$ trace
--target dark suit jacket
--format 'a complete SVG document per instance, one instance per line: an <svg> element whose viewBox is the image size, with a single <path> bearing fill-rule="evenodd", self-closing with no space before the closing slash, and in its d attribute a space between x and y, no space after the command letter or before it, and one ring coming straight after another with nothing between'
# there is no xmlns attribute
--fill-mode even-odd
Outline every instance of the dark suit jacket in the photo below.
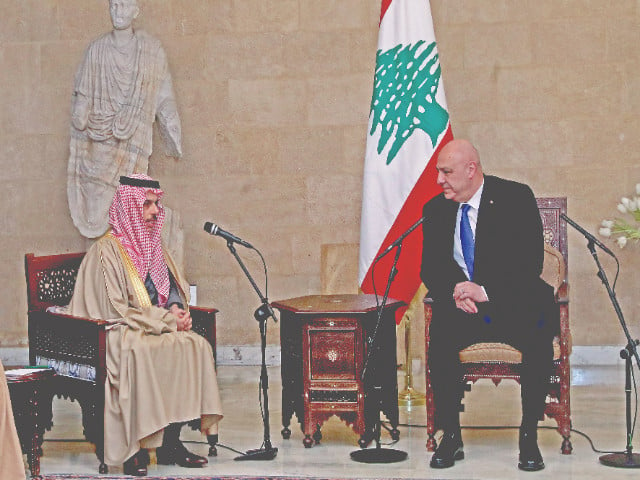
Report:
<svg viewBox="0 0 640 480"><path fill-rule="evenodd" d="M543 264L544 246L542 225L534 194L527 185L486 175L477 220L475 242L474 282L484 287L490 300L491 311L494 320L515 326L513 322L530 322L556 333L559 320L556 316L552 288L540 278ZM454 285L467 279L462 270L453 258L453 243L458 203L447 199L441 193L424 206L423 234L424 238L421 277L428 290L428 294L434 301L434 319L437 314L456 307L452 297ZM478 303L480 309L490 306Z"/></svg>

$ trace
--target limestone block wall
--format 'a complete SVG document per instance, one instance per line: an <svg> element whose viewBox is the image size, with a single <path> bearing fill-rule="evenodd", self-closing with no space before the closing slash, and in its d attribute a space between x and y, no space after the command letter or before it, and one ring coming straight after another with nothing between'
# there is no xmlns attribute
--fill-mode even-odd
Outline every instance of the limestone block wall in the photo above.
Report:
<svg viewBox="0 0 640 480"><path fill-rule="evenodd" d="M375 58L380 0L140 0L141 13L136 25L161 39L167 53L182 121L184 158L178 161L165 156L157 134L149 173L159 179L166 192L166 203L183 215L186 275L198 288L198 303L220 308L219 342L224 345L255 345L260 341L253 313L260 301L222 240L202 231L207 220L251 242L263 253L268 269L268 298L273 300L321 292L321 245L358 242L364 149ZM478 147L487 171L529 183L537 195L568 196L570 216L594 233L601 219L613 216L620 195L630 193L639 180L640 115L640 8L635 0L589 1L431 0L431 4L454 136L470 138ZM23 253L49 254L83 250L89 245L76 231L69 216L66 195L66 172L69 143L69 114L73 76L89 41L111 28L106 0L0 0L4 26L0 29L0 196L0 292L0 346L26 344L26 301ZM571 314L576 345L618 345L624 341L583 239L573 230L570 235ZM637 333L639 245L618 251L622 267L617 290L626 318ZM239 251L262 289L265 280L259 256L239 247ZM269 324L269 344L278 344L278 325ZM606 267L613 268L613 262L603 257Z"/></svg>

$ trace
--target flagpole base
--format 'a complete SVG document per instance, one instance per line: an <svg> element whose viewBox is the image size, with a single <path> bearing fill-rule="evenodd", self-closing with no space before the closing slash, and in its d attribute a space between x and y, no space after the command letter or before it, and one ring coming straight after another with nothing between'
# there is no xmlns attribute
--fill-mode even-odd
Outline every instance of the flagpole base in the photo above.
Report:
<svg viewBox="0 0 640 480"><path fill-rule="evenodd" d="M398 405L401 406L410 408L414 406L421 406L426 404L426 395L417 391L412 387L408 387L400 392L398 396Z"/></svg>

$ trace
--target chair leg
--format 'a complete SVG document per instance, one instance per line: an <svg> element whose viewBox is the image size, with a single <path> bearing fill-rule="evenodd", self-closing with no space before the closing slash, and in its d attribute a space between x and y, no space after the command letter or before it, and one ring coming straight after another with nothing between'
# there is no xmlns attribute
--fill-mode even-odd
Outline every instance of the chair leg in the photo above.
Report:
<svg viewBox="0 0 640 480"><path fill-rule="evenodd" d="M426 392L427 425L427 433L428 437L426 445L427 451L432 452L436 450L437 444L435 438L436 431L435 422L435 408L432 389L430 385L429 385Z"/></svg>
<svg viewBox="0 0 640 480"><path fill-rule="evenodd" d="M561 378L558 399L559 397L559 408L557 412L553 417L557 424L558 433L562 436L563 439L561 447L561 453L567 455L572 453L573 448L570 439L572 426L571 421L570 392L570 383L568 371L570 370L566 367L560 374Z"/></svg>
<svg viewBox="0 0 640 480"><path fill-rule="evenodd" d="M570 439L571 433L571 420L569 407L567 406L559 412L545 411L545 415L557 422L557 430L563 439L561 447L561 453L566 455L572 453L573 447Z"/></svg>
<svg viewBox="0 0 640 480"><path fill-rule="evenodd" d="M433 433L428 433L428 438L426 446L428 452L434 452L437 447L437 444L435 438L435 434Z"/></svg>
<svg viewBox="0 0 640 480"><path fill-rule="evenodd" d="M570 440L571 428L571 422L569 414L563 415L558 423L558 430L563 438L561 449L562 454L571 454L573 449L572 444Z"/></svg>
<svg viewBox="0 0 640 480"><path fill-rule="evenodd" d="M435 405L431 381L429 362L430 330L429 329L432 317L432 312L431 305L425 303L424 307L425 317L425 383L426 387L425 396L425 400L427 416L427 433L428 437L426 445L427 451L434 452L437 447L437 443L435 439L436 430L435 421Z"/></svg>
<svg viewBox="0 0 640 480"><path fill-rule="evenodd" d="M99 468L99 472L100 474L104 474L108 473L108 467L104 462L104 441L99 441L95 443L96 453L96 457L97 455L99 462L100 460Z"/></svg>

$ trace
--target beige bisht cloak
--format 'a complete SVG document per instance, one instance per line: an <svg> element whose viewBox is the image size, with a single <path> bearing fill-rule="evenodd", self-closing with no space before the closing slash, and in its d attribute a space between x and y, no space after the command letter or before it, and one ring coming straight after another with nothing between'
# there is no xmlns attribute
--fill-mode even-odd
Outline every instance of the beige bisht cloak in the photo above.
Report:
<svg viewBox="0 0 640 480"><path fill-rule="evenodd" d="M202 433L217 433L217 423L222 417L220 400L211 346L204 338L193 332L177 331L176 318L167 309L152 306L147 292L128 255L114 236L107 234L98 240L88 251L80 267L73 296L69 308L70 314L113 321L114 325L107 333L107 376L105 388L104 460L107 465L121 464L141 448L157 448L162 440L162 430L167 424L201 418ZM188 285L176 269L171 259L165 252L165 259L178 284L185 306L187 305Z"/></svg>
<svg viewBox="0 0 640 480"><path fill-rule="evenodd" d="M5 480L24 480L26 477L21 448L16 430L8 386L3 366L0 360L0 479Z"/></svg>

